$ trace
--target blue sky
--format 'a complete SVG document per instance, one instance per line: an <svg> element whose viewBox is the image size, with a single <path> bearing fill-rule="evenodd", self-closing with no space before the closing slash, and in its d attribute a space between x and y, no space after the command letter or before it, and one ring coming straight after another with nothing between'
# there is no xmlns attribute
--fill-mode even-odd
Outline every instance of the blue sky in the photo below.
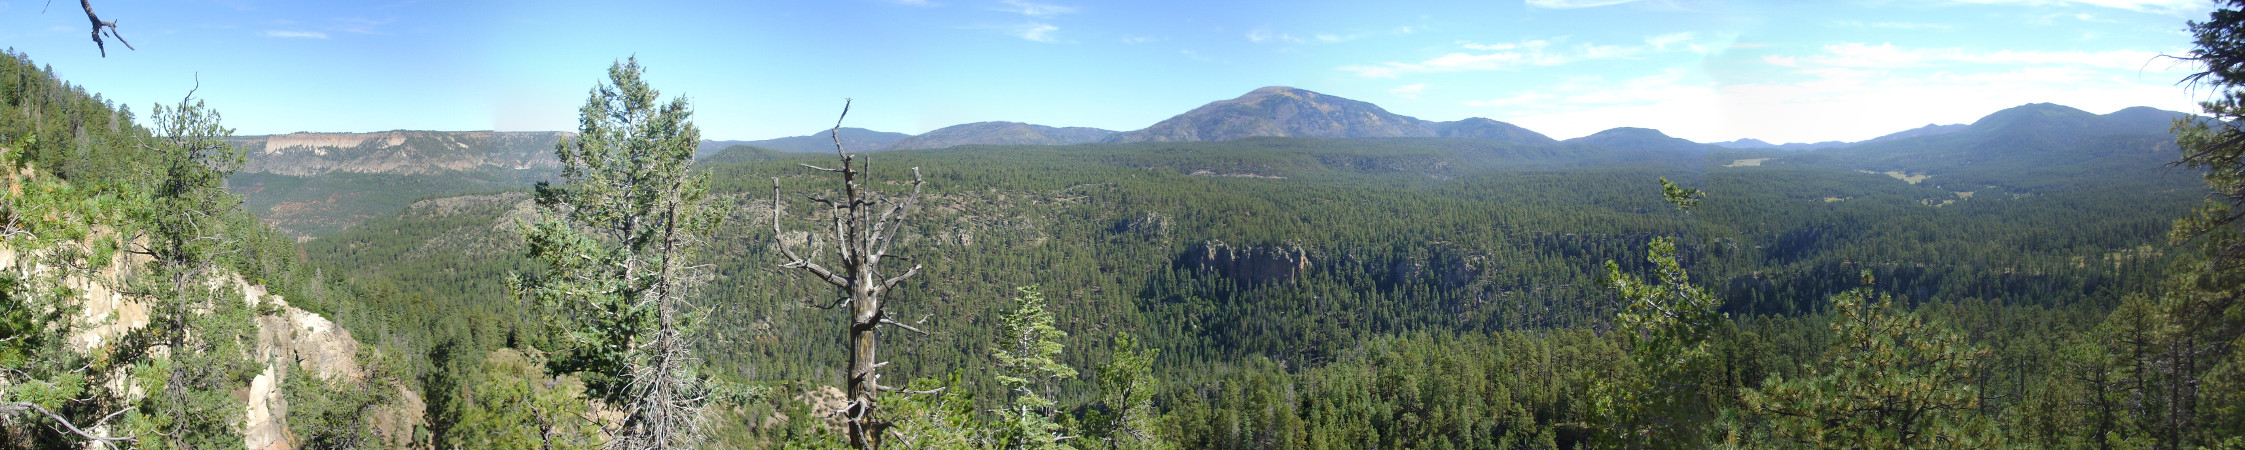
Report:
<svg viewBox="0 0 2245 450"><path fill-rule="evenodd" d="M2192 68L2157 56L2189 50L2185 21L2204 18L2211 4L2202 0L1841 0L1741 2L1684 0L1268 1L879 0L655 2L327 2L95 0L93 7L139 49L97 54L77 2L0 0L0 43L52 67L59 75L144 113L154 103L175 101L193 87L241 134L406 129L463 130L570 130L586 94L612 61L636 54L658 90L692 98L705 139L759 139L806 134L829 127L845 96L857 99L847 126L912 133L968 122L998 120L1130 130L1263 86L1287 85L1378 104L1393 112L1435 121L1487 116L1565 139L1619 126L1649 127L1701 142L1753 137L1774 142L1858 140L1931 123L1962 123L2019 103L2052 102L2101 113L2138 105L2195 112L2195 94L2174 83Z"/></svg>

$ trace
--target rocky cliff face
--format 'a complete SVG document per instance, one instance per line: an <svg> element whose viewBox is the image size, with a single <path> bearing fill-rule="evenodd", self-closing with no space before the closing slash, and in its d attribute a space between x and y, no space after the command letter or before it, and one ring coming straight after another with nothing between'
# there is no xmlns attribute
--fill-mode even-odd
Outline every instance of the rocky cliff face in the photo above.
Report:
<svg viewBox="0 0 2245 450"><path fill-rule="evenodd" d="M279 135L237 137L229 141L243 147L248 158L241 172L301 176L309 176L335 172L358 173L431 174L452 171L482 172L487 171L558 171L559 163L553 153L554 145L561 139L574 134L559 132L496 132L486 131L450 132L401 130L375 133L299 133Z"/></svg>
<svg viewBox="0 0 2245 450"><path fill-rule="evenodd" d="M1311 259L1304 250L1295 246L1248 246L1236 247L1220 241L1209 241L1192 246L1175 261L1178 266L1200 271L1212 271L1228 277L1256 284L1278 281L1289 281L1311 267Z"/></svg>
<svg viewBox="0 0 2245 450"><path fill-rule="evenodd" d="M236 392L247 404L242 428L247 449L254 450L283 450L295 447L287 422L288 408L283 389L292 364L303 373L329 380L365 381L366 374L357 358L360 345L347 331L322 316L289 306L283 298L229 273L212 281L232 285L233 291L242 293L241 301L254 310L270 311L255 318L258 339L250 357L264 367L246 390ZM142 300L120 294L112 288L124 268L141 262L119 255L103 268L90 274L67 276L61 282L79 292L80 322L94 326L84 327L65 339L79 352L99 351L149 323L149 305ZM377 438L384 447L399 448L411 445L413 428L419 424L424 406L418 397L401 385L368 385L372 389L395 389L400 400L376 412ZM44 266L10 248L0 247L0 270L16 271L25 276L44 274L56 269ZM113 388L126 386L127 375L122 370L102 375Z"/></svg>

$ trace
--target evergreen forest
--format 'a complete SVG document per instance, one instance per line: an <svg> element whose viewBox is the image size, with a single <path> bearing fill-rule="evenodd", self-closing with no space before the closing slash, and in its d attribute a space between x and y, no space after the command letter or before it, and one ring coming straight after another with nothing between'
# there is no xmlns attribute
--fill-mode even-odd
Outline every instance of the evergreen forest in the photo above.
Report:
<svg viewBox="0 0 2245 450"><path fill-rule="evenodd" d="M586 99L580 128L559 140L551 176L342 175L318 178L246 173L216 97L134 108L73 85L14 50L0 58L0 240L0 448L1507 448L2245 448L2245 183L2245 14L2234 0L2190 27L2204 72L2184 82L2215 93L2200 112L2132 108L2102 115L2044 102L1995 111L1957 131L1809 150L1516 141L1451 137L1347 138L1256 137L1221 141L958 146L940 149L802 154L741 145L704 153L689 103L649 85L636 58L616 61ZM283 202L250 189L307 197L356 192L397 209L353 209L302 237L252 213Z"/></svg>

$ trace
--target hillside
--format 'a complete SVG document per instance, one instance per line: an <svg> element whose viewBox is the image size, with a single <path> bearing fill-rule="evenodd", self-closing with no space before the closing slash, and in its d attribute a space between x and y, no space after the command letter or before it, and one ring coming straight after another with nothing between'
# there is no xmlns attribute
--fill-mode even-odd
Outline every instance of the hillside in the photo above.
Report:
<svg viewBox="0 0 2245 450"><path fill-rule="evenodd" d="M1611 148L1692 153L1707 151L1710 147L1705 144L1701 144L1678 138L1671 137L1657 130L1631 127L1619 127L1598 132L1587 136L1561 141L1567 143L1588 145Z"/></svg>
<svg viewBox="0 0 2245 450"><path fill-rule="evenodd" d="M1056 127L1014 122L979 122L941 128L895 141L880 149L884 151L945 148L963 145L1066 145L1101 141L1116 132L1084 127Z"/></svg>
<svg viewBox="0 0 2245 450"><path fill-rule="evenodd" d="M885 154L877 180L896 179L906 167L920 167L930 181L928 199L899 249L928 268L898 291L913 293L906 313L934 333L884 342L895 378L978 372L997 339L989 322L1005 308L1013 286L1042 285L1068 338L1063 363L1095 368L1122 331L1163 352L1156 376L1172 386L1159 395L1181 420L1222 424L1220 413L1274 407L1222 392L1306 391L1327 398L1372 402L1409 401L1334 383L1378 370L1431 376L1416 361L1450 361L1434 353L1389 360L1365 348L1434 346L1472 352L1474 335L1596 352L1600 342L1567 334L1604 325L1616 308L1595 267L1610 259L1632 273L1647 270L1642 245L1656 235L1677 237L1692 275L1725 299L1724 313L1757 321L1743 327L1813 349L1827 297L1861 285L1865 270L1900 302L1925 305L2005 305L2003 312L2047 321L2095 310L2115 293L2153 290L2164 255L2143 249L2164 241L2163 226L2196 200L2187 177L2163 176L2160 168L2096 146L2043 148L2023 134L2050 128L2041 116L1980 130L1973 141L1919 140L1927 151L2043 152L2070 158L2045 170L2100 169L2041 185L2027 172L1994 179L2013 190L1962 196L1941 176L1915 184L1869 169L1844 149L1755 153L1715 150L1645 130L1615 130L1618 143L1519 144L1451 138L1328 139L1259 137L1222 141L1079 145L1061 153L1037 146L976 146ZM820 383L845 349L831 311L805 306L825 291L775 272L769 216L771 176L791 189L829 190L797 163L825 164L827 156L754 153L756 157L705 167L729 217L712 240L731 243L710 256L723 275L706 287L712 335L701 349L714 367L753 373L759 379ZM307 247L315 259L337 263L373 262L368 271L401 280L427 298L464 305L505 293L491 278L524 265L519 244L506 235L529 202L523 193L501 193L431 201ZM1652 180L1661 176L1706 189L1711 197L1687 217L1660 202ZM1617 369L1608 357L1583 356L1558 383L1577 388ZM817 204L790 197L782 228L811 229ZM1463 402L1506 402L1567 418L1564 407L1492 394ZM530 324L503 321L470 325L474 335L502 334ZM2026 345L2039 337L1990 331L1990 345ZM1484 355L1453 363L1473 367L1531 363ZM1978 169L1924 159L1918 169L1960 173ZM1991 370L2023 375L2045 369L2024 362ZM1730 167L1737 156L1771 157L1767 164ZM1984 389L2010 392L2030 386L1991 380ZM997 393L993 383L968 380L968 392ZM1770 350L1752 358L1806 358L1788 350ZM1181 431L1185 438L1223 439L1219 431ZM2023 147L1980 147L2018 141Z"/></svg>
<svg viewBox="0 0 2245 450"><path fill-rule="evenodd" d="M834 151L835 135L829 134L835 130L821 130L807 135L748 141L704 141L698 150L698 155L705 156L736 145L764 148L782 152L801 153L824 153ZM838 136L841 144L853 151L877 151L885 149L894 142L912 136L902 133L876 131L852 127L841 127Z"/></svg>
<svg viewBox="0 0 2245 450"><path fill-rule="evenodd" d="M558 132L502 132L480 131L452 132L398 130L372 133L297 133L278 135L233 137L226 141L242 148L249 157L241 172L296 176L313 176L331 173L371 173L417 175L453 172L483 172L488 173L521 172L550 173L559 171L559 162L553 157L553 145L571 134Z"/></svg>
<svg viewBox="0 0 2245 450"><path fill-rule="evenodd" d="M391 358L412 358L410 350L373 348L349 328L369 323L336 315L359 310L351 284L311 266L289 239L256 222L221 185L232 148L210 135L161 135L132 123L102 100L37 69L23 54L0 57L0 92L38 94L0 96L0 227L0 370L0 448L77 448L102 435L136 447L281 449L349 442L370 446L414 447L425 413L416 381L400 375ZM173 130L220 130L215 113L184 103L151 113L153 124L188 124Z"/></svg>
<svg viewBox="0 0 2245 450"><path fill-rule="evenodd" d="M1551 141L1547 136L1512 125L1482 118L1474 118L1453 122L1431 122L1391 113L1374 104L1289 87L1274 86L1257 89L1237 98L1214 102L1157 123L1144 129L1116 134L1103 140L1108 143L1222 141L1251 137L1378 138L1403 137L1452 137L1496 140L1515 143L1542 143Z"/></svg>

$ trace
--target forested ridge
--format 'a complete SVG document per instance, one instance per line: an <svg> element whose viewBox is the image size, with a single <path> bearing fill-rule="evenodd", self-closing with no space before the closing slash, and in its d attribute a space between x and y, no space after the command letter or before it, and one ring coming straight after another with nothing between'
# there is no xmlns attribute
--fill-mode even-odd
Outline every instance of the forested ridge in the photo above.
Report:
<svg viewBox="0 0 2245 450"><path fill-rule="evenodd" d="M2124 297L2156 294L2172 260L2167 225L2198 200L2191 175L2160 165L2174 156L2171 144L2116 149L1979 129L1969 147L1936 143L1880 152L1672 152L1447 139L1336 140L1269 138L1203 143L961 148L872 154L874 175L896 180L918 166L929 181L924 213L898 245L929 268L898 293L901 314L932 334L891 333L892 377L956 377L978 399L1001 395L987 367L1015 286L1040 286L1068 349L1057 358L1076 369L1100 367L1123 332L1160 355L1151 369L1164 439L1190 447L1325 445L1569 446L1601 443L1596 384L1637 370L1611 331L1623 304L1601 281L1603 261L1616 260L1628 274L1648 271L1644 247L1656 237L1673 237L1693 279L1721 297L1731 328L1718 344L1734 389L1809 373L1833 342L1834 295L1867 288L1993 352L1971 366L1979 418L1992 421L2060 420L2071 408L2024 399L2062 381L2060 350L2084 344ZM800 394L837 381L844 345L823 287L779 273L769 220L769 182L812 183L822 157L735 147L701 161L726 218L707 252L718 272L702 294L711 312L700 352L720 374L779 391L737 419L766 426L733 428L724 436L769 444L818 432ZM400 297L467 311L424 338L472 348L536 345L537 317L506 303L499 275L528 266L509 231L529 198L497 193L422 201L402 214L304 244L316 261L376 261ZM2057 181L2010 166L1893 163L1910 151L1949 152L1998 160L2071 159L2077 167L2038 166L2081 175ZM1059 387L1063 415L1086 420L1107 412L1090 369ZM1686 216L1661 203L1654 180L1666 175L1711 197ZM2042 436L2008 436L1986 421L1983 436L2012 442L2079 443L2081 428L2045 426ZM783 229L814 230L812 202L789 198ZM1776 439L1732 397L1741 439ZM2135 127L2099 138L2122 140L2165 132L2160 128ZM1936 176L1915 184L1881 173L1888 169ZM1729 167L1748 158L1772 158L1757 166ZM800 245L818 232L783 238Z"/></svg>
<svg viewBox="0 0 2245 450"><path fill-rule="evenodd" d="M558 144L561 179L465 194L520 180L358 176L320 186L411 204L307 241L274 230L228 189L292 189L304 179L231 174L241 163L215 113L191 100L150 110L154 126L12 53L0 60L0 141L10 173L3 229L16 265L0 289L0 448L243 447L242 398L259 377L246 355L261 317L290 315L203 280L231 275L332 320L361 342L358 377L291 376L285 386L287 446L330 448L836 448L1269 448L1962 447L2236 448L2245 445L2236 218L2237 96L2208 104L2210 118L2138 107L2102 115L2045 103L2008 108L1956 131L1803 151L1747 150L1646 141L1515 142L1454 138L1289 138L792 153L739 145L700 157L688 103L645 84L637 60L619 61L586 100L584 127ZM92 274L125 265L111 290L152 305L155 317L104 348L70 341L109 322L79 318ZM2225 9L2193 29L2213 40L2245 18ZM873 361L853 354L853 331L870 333L884 351ZM2226 78L2232 57L2202 41L2198 57ZM876 290L855 279L885 255Z"/></svg>

